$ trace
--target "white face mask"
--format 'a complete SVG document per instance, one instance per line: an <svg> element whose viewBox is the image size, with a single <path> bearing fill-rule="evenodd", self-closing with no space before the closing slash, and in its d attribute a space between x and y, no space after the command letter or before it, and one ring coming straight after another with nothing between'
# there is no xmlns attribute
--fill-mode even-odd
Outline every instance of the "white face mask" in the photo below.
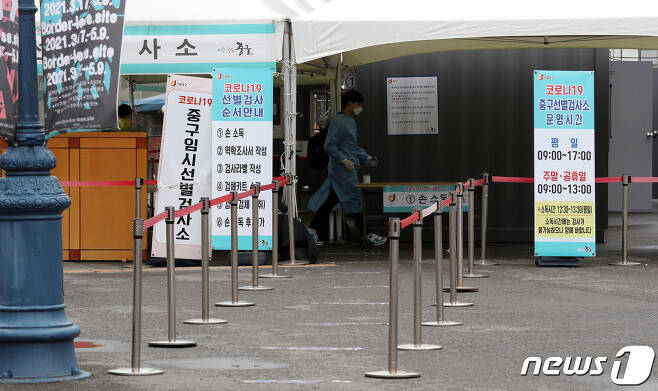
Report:
<svg viewBox="0 0 658 391"><path fill-rule="evenodd" d="M363 107L359 106L353 109L353 113L356 117L357 116L361 114L363 109L361 108Z"/></svg>

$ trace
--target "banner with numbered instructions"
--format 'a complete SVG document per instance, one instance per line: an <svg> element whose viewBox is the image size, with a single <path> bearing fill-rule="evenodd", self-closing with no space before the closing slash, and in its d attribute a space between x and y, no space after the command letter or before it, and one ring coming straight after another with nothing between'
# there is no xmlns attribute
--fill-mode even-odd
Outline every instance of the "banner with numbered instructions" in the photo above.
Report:
<svg viewBox="0 0 658 391"><path fill-rule="evenodd" d="M535 256L559 256L594 257L596 253L595 240L595 193L594 126L595 122L594 107L594 71L549 71L535 70L534 75L534 146Z"/></svg>
<svg viewBox="0 0 658 391"><path fill-rule="evenodd" d="M412 212L414 208L426 208L432 205L436 201L441 201L450 197L451 192L455 190L455 185L428 185L416 186L386 185L383 189L383 213L408 213ZM468 199L466 191L463 198L463 211L468 211ZM448 212L450 207L444 207L442 211Z"/></svg>
<svg viewBox="0 0 658 391"><path fill-rule="evenodd" d="M268 63L276 60L275 39L275 24L244 24L131 26L125 26L121 73L126 74L197 73L211 73L213 68L223 63Z"/></svg>
<svg viewBox="0 0 658 391"><path fill-rule="evenodd" d="M72 130L93 130L117 128L117 97L124 18L125 0L42 0L40 9L41 14L42 61L44 85L44 104L46 127L46 132L64 132Z"/></svg>
<svg viewBox="0 0 658 391"><path fill-rule="evenodd" d="M18 96L19 92L18 87L19 36L18 5L18 0L7 0L2 2L2 17L0 20L0 129L0 135L9 138L13 138L16 132L18 108Z"/></svg>
<svg viewBox="0 0 658 391"><path fill-rule="evenodd" d="M386 79L387 103L388 135L438 135L439 120L438 76L428 76L426 77L390 77Z"/></svg>
<svg viewBox="0 0 658 391"><path fill-rule="evenodd" d="M156 195L156 211L161 212L168 206L175 206L178 210L198 203L201 197L211 197L211 142L212 106L212 79L177 75L168 75L167 86L158 175L158 191ZM199 211L189 215L176 218L174 232L177 258L201 259L201 216ZM166 257L166 224L156 224L154 228L152 256L159 257Z"/></svg>
<svg viewBox="0 0 658 391"><path fill-rule="evenodd" d="M273 161L272 155L273 123L273 74L277 70L273 61L266 66L259 64L243 64L218 68L213 71L212 158L212 198L218 197L232 191L243 192L248 191L255 182L264 185L272 183ZM230 249L230 209L227 203L212 209L212 217L214 221L212 232L212 244L214 249L225 250ZM266 192L259 199L259 249L270 250L272 243L272 199L271 192ZM240 250L252 250L251 196L238 201L238 246Z"/></svg>

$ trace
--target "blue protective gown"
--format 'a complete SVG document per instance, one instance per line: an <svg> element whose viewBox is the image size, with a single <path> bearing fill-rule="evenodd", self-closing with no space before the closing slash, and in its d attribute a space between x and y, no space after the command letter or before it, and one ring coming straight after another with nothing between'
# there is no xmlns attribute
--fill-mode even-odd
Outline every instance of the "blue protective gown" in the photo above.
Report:
<svg viewBox="0 0 658 391"><path fill-rule="evenodd" d="M324 146L324 150L329 155L328 172L328 178L311 198L308 207L315 212L327 200L331 186L336 194L342 207L346 214L361 213L362 207L361 192L354 187L358 181L358 172L361 162L366 162L369 156L358 144L358 131L356 122L350 116L340 113L331 120ZM341 163L345 159L350 159L354 164L356 168L351 172Z"/></svg>

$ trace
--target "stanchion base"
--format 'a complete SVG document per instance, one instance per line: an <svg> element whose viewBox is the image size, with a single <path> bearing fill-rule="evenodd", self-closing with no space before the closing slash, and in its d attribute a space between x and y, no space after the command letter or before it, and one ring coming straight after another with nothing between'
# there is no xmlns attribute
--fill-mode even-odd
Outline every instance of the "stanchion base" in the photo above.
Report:
<svg viewBox="0 0 658 391"><path fill-rule="evenodd" d="M246 291L259 291L272 290L275 288L264 286L258 285L260 286L243 286L238 288L239 290Z"/></svg>
<svg viewBox="0 0 658 391"><path fill-rule="evenodd" d="M468 292L478 292L479 290L479 288L473 287L469 287L463 286L459 287L460 286L456 287L456 291L459 292L463 293ZM445 288L444 287L443 292L450 292L450 290L449 288Z"/></svg>
<svg viewBox="0 0 658 391"><path fill-rule="evenodd" d="M292 278L292 276L291 275L273 274L263 274L258 276L260 277L258 278L274 278L272 279L281 278Z"/></svg>
<svg viewBox="0 0 658 391"><path fill-rule="evenodd" d="M474 261L474 264L480 266L492 266L499 265L499 263L485 260L486 261Z"/></svg>
<svg viewBox="0 0 658 391"><path fill-rule="evenodd" d="M197 343L193 341L183 340L176 340L172 341L162 341L148 342L148 346L152 347L171 348L180 348L193 347L197 345Z"/></svg>
<svg viewBox="0 0 658 391"><path fill-rule="evenodd" d="M459 326L463 325L463 322L446 321L444 320L442 321L435 321L425 322L421 323L422 326L437 327L442 327Z"/></svg>
<svg viewBox="0 0 658 391"><path fill-rule="evenodd" d="M485 278L489 276L485 274L470 273L469 274L465 274L464 273L463 278Z"/></svg>
<svg viewBox="0 0 658 391"><path fill-rule="evenodd" d="M162 374L165 372L161 369L149 368L143 368L143 367L136 370L132 368L120 368L108 370L108 374L123 376L149 376Z"/></svg>
<svg viewBox="0 0 658 391"><path fill-rule="evenodd" d="M462 302L456 301L458 302L453 303L449 302L444 303L444 307L469 307L474 305L474 303Z"/></svg>
<svg viewBox="0 0 658 391"><path fill-rule="evenodd" d="M295 262L288 261L280 262L279 261L279 266L294 266L307 265L310 263L307 261L299 260L295 260Z"/></svg>
<svg viewBox="0 0 658 391"><path fill-rule="evenodd" d="M228 322L227 320L221 319L216 319L211 318L207 319L194 319L186 320L182 323L189 324L199 325L220 324L227 324Z"/></svg>
<svg viewBox="0 0 658 391"><path fill-rule="evenodd" d="M397 349L399 350L408 351L421 351L434 350L438 350L442 349L442 346L438 345L430 344L418 344L420 345L412 344L400 344L402 345L398 345Z"/></svg>
<svg viewBox="0 0 658 391"><path fill-rule="evenodd" d="M221 302L215 303L215 306L222 307L242 307L255 306L255 304L250 302L242 301L235 301L237 302L229 301L224 301L226 302Z"/></svg>
<svg viewBox="0 0 658 391"><path fill-rule="evenodd" d="M609 265L614 266L638 266L642 264L643 263L637 262L626 262L621 261L617 262L609 263Z"/></svg>
<svg viewBox="0 0 658 391"><path fill-rule="evenodd" d="M395 379L416 378L421 376L421 373L402 371L391 372L389 371L373 371L375 372L369 372L365 373L366 377L374 378L389 379Z"/></svg>

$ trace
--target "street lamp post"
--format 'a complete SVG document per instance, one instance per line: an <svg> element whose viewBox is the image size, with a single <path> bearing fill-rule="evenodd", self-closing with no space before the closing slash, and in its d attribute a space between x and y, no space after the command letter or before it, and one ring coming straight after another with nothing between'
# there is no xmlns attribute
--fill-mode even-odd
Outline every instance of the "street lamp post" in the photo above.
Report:
<svg viewBox="0 0 658 391"><path fill-rule="evenodd" d="M15 145L11 145L0 157L0 166L6 173L0 180L0 383L21 383L72 380L88 377L89 373L79 370L72 341L80 334L80 328L67 319L63 300L62 213L71 203L57 178L49 175L56 164L55 158L45 145L45 133L39 119L36 57L35 14L37 10L34 0L19 0L19 83L18 122Z"/></svg>

